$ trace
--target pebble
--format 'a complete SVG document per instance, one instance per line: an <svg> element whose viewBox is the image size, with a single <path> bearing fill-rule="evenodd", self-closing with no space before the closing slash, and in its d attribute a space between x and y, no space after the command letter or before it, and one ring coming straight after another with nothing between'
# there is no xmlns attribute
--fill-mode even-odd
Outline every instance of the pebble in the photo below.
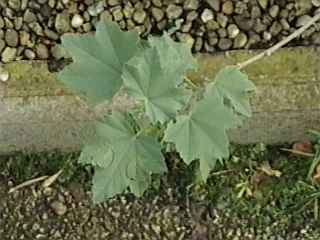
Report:
<svg viewBox="0 0 320 240"><path fill-rule="evenodd" d="M264 9L266 9L268 6L269 0L258 0L259 5Z"/></svg>
<svg viewBox="0 0 320 240"><path fill-rule="evenodd" d="M35 59L36 55L31 49L25 49L24 54L27 58L27 59L31 60Z"/></svg>
<svg viewBox="0 0 320 240"><path fill-rule="evenodd" d="M301 27L303 26L312 19L312 17L308 15L302 15L304 16L300 16L297 20L296 23L296 27Z"/></svg>
<svg viewBox="0 0 320 240"><path fill-rule="evenodd" d="M234 6L232 1L225 1L227 2L223 3L222 8L222 12L227 15L231 15L234 11Z"/></svg>
<svg viewBox="0 0 320 240"><path fill-rule="evenodd" d="M10 76L8 71L3 68L0 66L0 81L5 82L7 82L8 81Z"/></svg>
<svg viewBox="0 0 320 240"><path fill-rule="evenodd" d="M17 54L17 50L16 48L6 47L3 51L1 55L1 58L2 62L7 63L12 61L15 60L16 54Z"/></svg>
<svg viewBox="0 0 320 240"><path fill-rule="evenodd" d="M84 21L83 17L79 14L75 14L72 18L71 22L71 26L74 28L79 28L84 22Z"/></svg>
<svg viewBox="0 0 320 240"><path fill-rule="evenodd" d="M237 49L242 48L247 44L248 40L248 38L246 34L242 32L238 34L235 38L233 43L233 47Z"/></svg>
<svg viewBox="0 0 320 240"><path fill-rule="evenodd" d="M185 0L184 3L184 9L189 10L194 10L198 9L199 5L199 0Z"/></svg>
<svg viewBox="0 0 320 240"><path fill-rule="evenodd" d="M164 18L164 13L161 9L156 7L152 7L151 11L152 15L158 23L159 22Z"/></svg>
<svg viewBox="0 0 320 240"><path fill-rule="evenodd" d="M214 15L212 10L208 9L204 9L204 10L201 15L201 20L205 23L209 21L210 20L214 19Z"/></svg>
<svg viewBox="0 0 320 240"><path fill-rule="evenodd" d="M312 0L312 2L313 6L318 7L320 7L320 0Z"/></svg>
<svg viewBox="0 0 320 240"><path fill-rule="evenodd" d="M51 208L56 215L60 216L64 215L67 211L67 208L65 204L59 201L53 201L50 205Z"/></svg>
<svg viewBox="0 0 320 240"><path fill-rule="evenodd" d="M217 12L221 11L220 10L221 2L221 0L206 0L207 4L209 4L210 7Z"/></svg>
<svg viewBox="0 0 320 240"><path fill-rule="evenodd" d="M57 15L55 21L55 29L60 33L65 33L69 31L70 29L70 16L66 13L61 13Z"/></svg>
<svg viewBox="0 0 320 240"><path fill-rule="evenodd" d="M225 38L221 38L218 43L218 45L219 49L224 50L229 50L231 47L233 43L232 44L232 40Z"/></svg>
<svg viewBox="0 0 320 240"><path fill-rule="evenodd" d="M227 29L228 35L230 38L235 38L240 32L240 31L237 25L233 24L230 24Z"/></svg>
<svg viewBox="0 0 320 240"><path fill-rule="evenodd" d="M39 57L41 59L47 59L49 56L49 52L47 46L44 44L41 43L37 45L36 48L36 53L37 57Z"/></svg>
<svg viewBox="0 0 320 240"><path fill-rule="evenodd" d="M271 17L276 18L278 16L280 9L281 8L277 5L273 5L269 10L269 13Z"/></svg>
<svg viewBox="0 0 320 240"><path fill-rule="evenodd" d="M174 4L170 4L167 8L166 10L166 14L169 19L176 19L180 17L183 12L183 11L182 7L178 6Z"/></svg>
<svg viewBox="0 0 320 240"><path fill-rule="evenodd" d="M19 37L17 31L13 30L14 29L10 29L5 32L5 40L8 46L12 47L16 47L18 45Z"/></svg>
<svg viewBox="0 0 320 240"><path fill-rule="evenodd" d="M139 24L143 24L145 20L147 15L145 11L141 9L138 9L138 10L134 12L133 16L133 20L137 23Z"/></svg>

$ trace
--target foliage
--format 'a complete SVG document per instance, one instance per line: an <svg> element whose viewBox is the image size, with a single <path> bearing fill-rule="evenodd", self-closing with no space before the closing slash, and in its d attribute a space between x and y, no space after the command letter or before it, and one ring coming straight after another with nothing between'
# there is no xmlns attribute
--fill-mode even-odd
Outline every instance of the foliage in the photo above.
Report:
<svg viewBox="0 0 320 240"><path fill-rule="evenodd" d="M227 129L238 127L242 120L251 116L248 91L254 91L254 86L248 79L246 75L242 73L235 67L229 67L221 70L213 80L204 87L198 87L192 92L184 80L188 71L195 71L197 66L189 48L183 44L174 42L166 33L161 37L150 37L147 42L142 42L134 32L121 32L115 23L100 22L97 26L96 36L64 36L61 43L73 58L73 63L63 70L57 77L72 90L82 95L91 103L97 104L103 101L111 101L113 97L121 88L134 100L142 103L139 109L130 109L125 113L114 112L97 121L96 128L96 135L83 149L79 161L84 164L92 164L95 168L95 175L93 179L93 188L94 200L98 202L122 192L128 188L137 195L142 195L151 183L151 174L161 174L167 171L163 153L173 148L167 146L173 146L187 164L196 161L200 162L200 172L203 180L207 179L217 160L221 161L229 156L229 141L227 135Z"/></svg>

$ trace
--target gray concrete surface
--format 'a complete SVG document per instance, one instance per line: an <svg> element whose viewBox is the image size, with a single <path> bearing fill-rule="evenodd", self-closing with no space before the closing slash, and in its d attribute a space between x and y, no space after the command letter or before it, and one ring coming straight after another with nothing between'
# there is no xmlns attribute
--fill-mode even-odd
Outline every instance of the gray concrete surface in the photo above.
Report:
<svg viewBox="0 0 320 240"><path fill-rule="evenodd" d="M83 142L84 136L80 133L92 131L94 115L84 102L71 94L56 80L55 75L48 72L45 62L36 62L21 61L6 64L4 68L10 73L10 79L6 82L0 82L0 154L23 150L28 151L42 151L56 149L64 151L78 150ZM295 48L291 49L282 49L274 55L252 65L244 70L257 87L257 93L252 99L254 116L239 129L232 130L230 134L232 141L243 144L256 142L275 143L291 142L305 139L307 129L320 129L320 48ZM215 75L218 70L225 66L235 64L250 57L258 52L236 51L225 55L199 55L200 72L190 74L190 78L196 81L202 81ZM113 107L122 108L130 107L133 103L120 96L114 103Z"/></svg>

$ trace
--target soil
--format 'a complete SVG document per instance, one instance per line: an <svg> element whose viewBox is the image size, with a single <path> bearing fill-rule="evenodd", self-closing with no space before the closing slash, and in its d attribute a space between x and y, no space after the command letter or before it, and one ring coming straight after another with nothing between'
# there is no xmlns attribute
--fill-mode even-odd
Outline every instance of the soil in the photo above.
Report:
<svg viewBox="0 0 320 240"><path fill-rule="evenodd" d="M316 204L307 204L312 193L319 192L316 185L312 185L304 180L310 163L309 159L293 157L280 151L278 147L264 149L259 145L244 148L237 148L229 161L214 172L206 184L196 184L194 166L187 167L177 159L170 163L170 174L162 177L160 189L152 188L141 198L136 198L128 192L100 204L93 204L91 200L90 181L91 169L87 167L80 167L73 161L60 178L51 187L43 188L40 183L29 186L9 194L10 188L24 181L46 174L52 174L60 168L67 159L76 159L77 154L63 155L56 153L33 155L18 154L0 158L0 240L14 240L23 239L27 240L42 239L58 240L89 239L164 239L181 240L228 239L232 240L283 239L297 240L302 239L320 239L319 222L315 210ZM276 169L282 172L281 178L263 175L257 170L266 160ZM239 184L246 182L253 192L253 196L239 196Z"/></svg>

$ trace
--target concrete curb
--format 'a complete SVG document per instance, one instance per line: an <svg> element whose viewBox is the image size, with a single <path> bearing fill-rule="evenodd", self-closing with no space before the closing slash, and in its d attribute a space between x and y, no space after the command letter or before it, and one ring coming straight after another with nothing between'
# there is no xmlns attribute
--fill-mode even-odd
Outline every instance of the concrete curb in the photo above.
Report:
<svg viewBox="0 0 320 240"><path fill-rule="evenodd" d="M44 151L56 149L63 151L79 150L84 139L78 129L90 132L93 130L93 124L94 114L88 108L85 103L65 90L61 84L56 81L55 75L49 72L44 62L32 62L20 61L7 64L3 67L10 72L10 79L5 83L0 83L0 154L23 150L28 151ZM252 99L254 115L242 128L230 131L232 141L245 144L254 142L277 143L290 142L306 138L306 130L311 129L319 129L320 123L320 48L291 48L281 50L274 55L250 66L245 70L257 87L257 95ZM253 51L235 51L225 55L199 55L200 71L196 74L190 74L190 78L196 81L202 81L215 75L222 67L235 64L257 53ZM131 107L133 103L121 95L110 108L124 108ZM108 110L111 106L107 106L104 111Z"/></svg>

